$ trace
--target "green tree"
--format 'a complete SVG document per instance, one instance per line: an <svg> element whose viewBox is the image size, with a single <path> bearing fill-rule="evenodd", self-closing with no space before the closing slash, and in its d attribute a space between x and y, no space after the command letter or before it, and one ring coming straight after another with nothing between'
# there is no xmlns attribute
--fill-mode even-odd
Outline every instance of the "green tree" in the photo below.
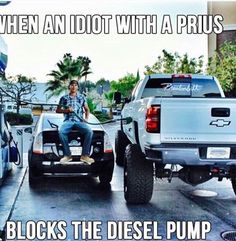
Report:
<svg viewBox="0 0 236 241"><path fill-rule="evenodd" d="M87 102L90 112L93 113L96 108L96 104L94 103L92 98L87 98Z"/></svg>
<svg viewBox="0 0 236 241"><path fill-rule="evenodd" d="M91 90L95 88L95 84L91 81L87 80L88 81L81 81L79 84L79 91L82 93L90 92Z"/></svg>
<svg viewBox="0 0 236 241"><path fill-rule="evenodd" d="M129 97L135 85L139 80L140 79L139 72L140 71L137 71L137 75L135 77L134 74L129 73L125 76L121 78L117 81L111 81L111 90L108 92L104 92L104 96L108 103L108 107L110 108L110 112L109 116L112 118L113 99L114 93L115 92L117 91L121 93L123 97ZM102 80L100 80L101 82L102 84Z"/></svg>
<svg viewBox="0 0 236 241"><path fill-rule="evenodd" d="M163 56L159 56L157 57L157 61L151 66L146 65L144 74L146 75L162 73L194 73L198 74L199 73L203 73L203 56L199 56L196 60L196 58L191 58L186 54L185 53L182 57L176 52L173 54L165 50L162 51Z"/></svg>
<svg viewBox="0 0 236 241"><path fill-rule="evenodd" d="M125 76L121 78L117 81L112 81L111 84L111 92L119 91L122 95L123 97L127 97L130 96L133 89L135 85L138 81L140 77L139 76L139 71L135 77L134 74L129 73Z"/></svg>
<svg viewBox="0 0 236 241"><path fill-rule="evenodd" d="M236 43L230 42L226 42L220 46L219 51L215 51L213 57L209 58L207 72L212 75L216 76L220 82L223 89L227 96L236 96Z"/></svg>
<svg viewBox="0 0 236 241"><path fill-rule="evenodd" d="M100 79L96 82L96 86L99 86L107 84L107 82L110 82L107 80L104 79L106 78L102 78Z"/></svg>
<svg viewBox="0 0 236 241"><path fill-rule="evenodd" d="M108 102L109 112L109 117L112 118L113 118L112 108L113 106L113 101L114 91L111 91L104 93L105 98Z"/></svg>
<svg viewBox="0 0 236 241"><path fill-rule="evenodd" d="M57 70L52 70L48 75L52 77L53 77L53 79L48 81L47 86L48 86L45 92L50 92L48 97L50 98L54 95L58 96L59 95L64 91L66 90L68 85L69 81L75 78L79 80L83 77L85 77L85 81L87 79L87 75L91 73L89 64L91 63L90 59L88 57L80 56L75 59L73 59L71 53L67 53L63 55L63 59L59 61L56 65L57 66Z"/></svg>

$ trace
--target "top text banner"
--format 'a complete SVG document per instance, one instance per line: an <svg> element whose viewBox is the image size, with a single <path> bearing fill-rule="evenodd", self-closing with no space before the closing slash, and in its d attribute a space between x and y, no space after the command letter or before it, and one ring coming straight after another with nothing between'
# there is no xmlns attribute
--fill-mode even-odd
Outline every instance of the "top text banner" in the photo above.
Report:
<svg viewBox="0 0 236 241"><path fill-rule="evenodd" d="M0 34L65 34L109 34L114 31L118 34L171 34L175 33L180 34L184 33L191 34L208 34L213 33L220 34L223 30L222 20L223 22L223 16L219 15L185 15L181 14L176 16L173 20L170 15L160 15L162 16L142 14L134 15L111 15L107 14L101 15L65 15L61 14L51 15L45 15L43 18L38 15L19 15L15 14L11 15L0 15Z"/></svg>

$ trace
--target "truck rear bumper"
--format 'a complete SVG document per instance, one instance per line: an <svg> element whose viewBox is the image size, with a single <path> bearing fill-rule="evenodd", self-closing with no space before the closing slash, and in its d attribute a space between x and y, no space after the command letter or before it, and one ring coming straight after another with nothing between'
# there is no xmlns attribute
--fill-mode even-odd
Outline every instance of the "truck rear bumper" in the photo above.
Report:
<svg viewBox="0 0 236 241"><path fill-rule="evenodd" d="M210 145L190 145L186 144L186 146L181 145L170 145L145 145L145 149L146 159L151 160L158 163L165 164L193 165L202 166L229 166L236 165L236 145L229 146L221 145L217 145L217 147L230 147L230 154L229 158L207 158L207 148L212 146Z"/></svg>

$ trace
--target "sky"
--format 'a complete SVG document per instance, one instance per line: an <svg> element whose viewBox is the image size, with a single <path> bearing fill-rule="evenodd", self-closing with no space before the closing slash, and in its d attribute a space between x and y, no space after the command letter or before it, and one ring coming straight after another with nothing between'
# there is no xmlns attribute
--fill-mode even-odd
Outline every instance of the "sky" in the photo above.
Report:
<svg viewBox="0 0 236 241"><path fill-rule="evenodd" d="M206 14L207 10L207 5L206 1L190 1L131 0L102 0L98 1L92 0L13 0L8 6L1 6L1 15L37 15L39 16L38 24L39 30L36 34L27 34L13 33L12 29L7 35L5 27L0 27L5 32L1 34L8 46L8 66L5 73L10 76L20 74L35 78L37 82L47 82L50 78L47 74L57 68L56 63L63 58L64 53L71 53L74 58L81 56L88 56L91 60L91 69L93 73L88 76L88 79L95 82L101 78L109 80L117 80L129 73L137 74L138 69L142 77L145 65L153 65L164 48L171 53L177 52L181 54L187 53L191 57L207 56L207 34L188 34L184 30L182 34L176 34L176 15ZM130 34L118 34L116 18L116 15L123 15L127 16L136 15L156 15L157 31L152 30L151 34L142 33ZM98 20L98 27L102 29L101 34L89 33L70 33L70 26L76 21L70 21L71 15L86 15L88 19L104 19L104 15L109 15L111 19L105 23ZM54 17L57 15L65 15L65 33L42 33L46 30L51 30L44 26L46 15ZM165 33L161 34L163 15L169 15L171 21L173 33ZM99 31L94 26L88 25L87 30L88 32L94 29L94 32ZM141 20L136 27L146 27L147 20L144 24ZM105 28L110 30L108 34L104 34Z"/></svg>

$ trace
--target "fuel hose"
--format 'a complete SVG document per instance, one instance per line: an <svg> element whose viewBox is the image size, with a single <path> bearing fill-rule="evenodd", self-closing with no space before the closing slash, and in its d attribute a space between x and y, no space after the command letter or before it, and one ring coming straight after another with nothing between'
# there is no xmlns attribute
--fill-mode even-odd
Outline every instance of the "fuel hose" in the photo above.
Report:
<svg viewBox="0 0 236 241"><path fill-rule="evenodd" d="M94 122L89 122L83 118L80 117L76 112L72 111L71 113L74 113L76 117L80 119L82 121L90 125L97 125L113 123L118 121L122 121L123 124L129 124L133 121L132 117L127 117L123 118L113 119L101 122L93 123ZM46 103L48 104L42 103L36 103L24 101L21 102L21 103L34 105L49 106L59 106L58 104L52 104ZM66 109L69 108L68 106L60 105L62 107Z"/></svg>
<svg viewBox="0 0 236 241"><path fill-rule="evenodd" d="M132 118L130 117L123 118L113 119L102 122L95 123L91 122L89 122L83 118L82 118L74 111L70 112L76 115L75 116L81 120L81 121L86 123L90 125L97 125L106 124L113 123L119 121L123 121L123 124L130 124L132 122Z"/></svg>

